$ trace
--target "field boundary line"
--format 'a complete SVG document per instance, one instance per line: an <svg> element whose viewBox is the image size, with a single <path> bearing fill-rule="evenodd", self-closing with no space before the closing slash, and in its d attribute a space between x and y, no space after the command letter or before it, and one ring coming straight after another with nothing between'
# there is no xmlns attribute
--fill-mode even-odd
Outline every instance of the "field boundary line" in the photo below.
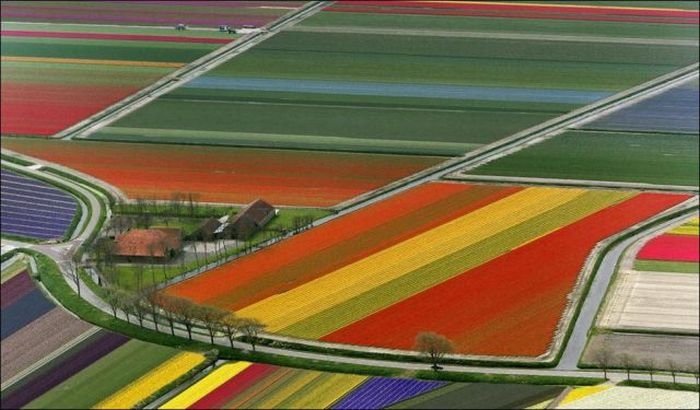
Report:
<svg viewBox="0 0 700 410"><path fill-rule="evenodd" d="M474 168L538 142L544 141L546 137L551 137L568 128L584 122L591 121L598 116L606 114L611 110L635 103L638 99L643 98L649 93L656 91L660 92L673 85L697 76L700 63L694 63L613 95L607 98L572 111L471 151L462 156L450 159L440 164L389 184L341 203L332 208L340 215L351 212L367 205L431 180L437 180L449 174ZM318 225L326 221L317 221Z"/></svg>
<svg viewBox="0 0 700 410"><path fill-rule="evenodd" d="M454 174L446 176L445 179L457 181L467 181L484 182L502 184L520 184L544 186L571 187L579 187L609 189L638 190L642 190L656 192L676 192L698 194L699 187L679 185L663 185L644 183L589 180L564 179L552 178L521 177L480 175L464 174L459 172Z"/></svg>
<svg viewBox="0 0 700 410"><path fill-rule="evenodd" d="M326 1L314 1L283 16L255 32L247 34L209 53L163 77L150 85L76 124L51 136L60 139L86 138L93 133L105 126L149 103L158 97L178 87L184 83L207 72L251 48L261 42L273 36L287 26L292 25L314 14L327 5Z"/></svg>

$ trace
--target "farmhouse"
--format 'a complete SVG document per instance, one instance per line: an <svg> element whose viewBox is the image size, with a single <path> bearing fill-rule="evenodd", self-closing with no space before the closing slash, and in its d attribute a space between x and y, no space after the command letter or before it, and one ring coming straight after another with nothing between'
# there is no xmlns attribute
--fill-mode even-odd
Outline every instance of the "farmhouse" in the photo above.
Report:
<svg viewBox="0 0 700 410"><path fill-rule="evenodd" d="M114 251L114 255L129 262L140 262L149 261L166 262L180 252L182 248L181 230L176 228L153 228L151 229L133 229L125 233L118 236L115 241Z"/></svg>
<svg viewBox="0 0 700 410"><path fill-rule="evenodd" d="M261 199L257 199L248 205L236 215L228 224L223 231L225 237L242 240L246 240L262 229L279 211L268 203Z"/></svg>

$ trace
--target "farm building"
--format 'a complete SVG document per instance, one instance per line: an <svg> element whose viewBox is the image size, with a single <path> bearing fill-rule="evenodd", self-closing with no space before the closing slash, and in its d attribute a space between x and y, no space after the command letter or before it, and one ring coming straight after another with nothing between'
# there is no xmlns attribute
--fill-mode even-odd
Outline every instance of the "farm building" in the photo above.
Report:
<svg viewBox="0 0 700 410"><path fill-rule="evenodd" d="M216 218L211 217L204 220L193 233L186 238L186 239L202 241L205 240L210 240L216 237L223 223Z"/></svg>
<svg viewBox="0 0 700 410"><path fill-rule="evenodd" d="M114 255L129 262L149 261L166 262L180 252L182 248L182 234L180 229L174 228L153 228L151 229L133 229L125 233L118 236L115 241L114 251Z"/></svg>
<svg viewBox="0 0 700 410"><path fill-rule="evenodd" d="M223 236L234 239L246 240L262 229L279 211L268 203L261 199L257 199L248 205L236 215L233 218L223 230Z"/></svg>

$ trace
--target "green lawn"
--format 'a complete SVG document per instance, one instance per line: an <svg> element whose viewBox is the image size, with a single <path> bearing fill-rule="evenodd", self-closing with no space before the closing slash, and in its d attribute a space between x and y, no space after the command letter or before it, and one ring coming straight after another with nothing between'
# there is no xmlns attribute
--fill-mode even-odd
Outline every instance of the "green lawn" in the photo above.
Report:
<svg viewBox="0 0 700 410"><path fill-rule="evenodd" d="M71 409L90 408L156 367L163 362L179 353L179 350L137 340L131 340L104 357L36 399L27 405L28 408L58 408Z"/></svg>
<svg viewBox="0 0 700 410"><path fill-rule="evenodd" d="M700 273L700 265L696 262L676 262L660 261L640 260L636 260L634 264L634 269L642 271L659 272L697 273Z"/></svg>
<svg viewBox="0 0 700 410"><path fill-rule="evenodd" d="M496 160L469 172L470 174L591 180L698 186L698 135L575 131L570 131L505 157Z"/></svg>
<svg viewBox="0 0 700 410"><path fill-rule="evenodd" d="M455 16L433 16L369 13L333 12L321 12L300 23L301 26L325 27L362 27L373 28L426 29L444 31L504 32L528 34L550 34L625 37L684 39L695 39L697 35L697 28L690 25L682 25L662 24L563 20L527 19ZM693 2L697 10L697 3Z"/></svg>
<svg viewBox="0 0 700 410"><path fill-rule="evenodd" d="M175 217L156 217L152 220L150 228L178 228L182 230L182 235L185 236L192 234L201 224L204 220L199 218ZM221 216L225 215L223 212Z"/></svg>

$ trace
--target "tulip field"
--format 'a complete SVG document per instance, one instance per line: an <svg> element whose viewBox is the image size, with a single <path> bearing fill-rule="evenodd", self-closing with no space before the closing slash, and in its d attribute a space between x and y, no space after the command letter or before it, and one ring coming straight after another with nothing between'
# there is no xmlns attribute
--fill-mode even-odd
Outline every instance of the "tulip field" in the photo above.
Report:
<svg viewBox="0 0 700 410"><path fill-rule="evenodd" d="M253 255L225 265L169 288L167 292L203 303L228 308L245 317L254 317L266 324L269 331L303 338L410 350L416 333L430 328L451 338L461 353L515 356L537 356L547 351L578 275L595 243L687 199L687 195L657 194L581 189L496 187L450 183L432 183L383 201ZM395 329L388 333L381 331L389 326ZM424 223L426 213L433 217ZM525 328L520 325L525 321L531 324ZM334 232L332 239L326 233Z"/></svg>
<svg viewBox="0 0 700 410"><path fill-rule="evenodd" d="M145 2L132 0L123 2L121 5L108 2L53 2L49 7L41 2L8 1L3 4L3 20L26 22L42 22L104 25L117 24L140 26L172 26L181 23L197 27L215 27L220 24L261 26L302 5L304 1L219 1L179 2L176 8L166 2Z"/></svg>
<svg viewBox="0 0 700 410"><path fill-rule="evenodd" d="M173 193L195 193L200 201L245 204L261 197L276 205L311 206L332 206L442 162L441 158L413 156L247 149L230 147L219 148L209 147L193 148L181 145L164 145L83 141L58 141L14 138L2 140L3 147L28 155L70 167L103 180L121 189L130 197L170 199Z"/></svg>
<svg viewBox="0 0 700 410"><path fill-rule="evenodd" d="M404 2L338 2L313 16L102 129L89 137L98 140L143 141L434 155L459 155L480 147L696 61L696 47L689 43L695 36L691 29L698 23L696 10L631 10L622 6L609 8L466 3ZM371 25L378 20L385 22L410 21L411 30ZM573 33L554 32L553 26L562 26L564 20L579 28ZM639 31L651 23L664 27L639 38ZM512 26L529 25L530 33L511 32ZM636 40L615 41L621 31ZM465 24L453 20L471 18ZM473 20L478 27L476 33L470 24ZM601 40L599 30L609 33ZM434 29L444 19L442 30Z"/></svg>
<svg viewBox="0 0 700 410"><path fill-rule="evenodd" d="M650 240L637 255L634 265L636 269L641 271L664 272L695 273L700 272L698 251L699 221L698 217L693 217L681 224Z"/></svg>
<svg viewBox="0 0 700 410"><path fill-rule="evenodd" d="M651 237L644 238L629 258L634 258L633 269L620 269L614 285L599 319L599 326L611 329L637 330L676 334L681 333L697 334L699 329L698 300L700 296L700 282L698 265L700 249L698 241L698 216L681 222Z"/></svg>
<svg viewBox="0 0 700 410"><path fill-rule="evenodd" d="M83 25L74 25L55 29L48 25L16 22L8 23L3 21L1 36L3 44L2 51L3 78L1 131L3 135L50 136L110 106L171 72L233 40L214 31L208 36L176 35L174 31L154 30L123 30L109 33ZM6 11L3 3L3 20Z"/></svg>
<svg viewBox="0 0 700 410"><path fill-rule="evenodd" d="M700 162L699 2L695 1L431 1L427 0L245 1L2 1L0 16L2 87L0 95L1 189L0 406L4 409L390 409L698 407L694 374L700 343L700 223L697 210ZM651 377L663 390L622 384L625 369L628 381Z"/></svg>
<svg viewBox="0 0 700 410"><path fill-rule="evenodd" d="M2 408L92 408L130 408L204 362L203 355L143 342L101 329L73 316L44 296L41 290L35 285L26 268L7 275L3 271L2 294L2 385Z"/></svg>
<svg viewBox="0 0 700 410"><path fill-rule="evenodd" d="M422 405L436 405L431 408L463 408L468 405L476 408L486 403L506 405L511 404L534 404L546 398L554 397L563 388L552 386L533 386L499 385L499 397L494 396L497 390L486 384L453 383L401 378L375 377L350 374L338 374L289 368L245 362L233 362L221 365L202 379L160 406L161 409L261 408L318 409L364 409L409 408Z"/></svg>
<svg viewBox="0 0 700 410"><path fill-rule="evenodd" d="M697 79L684 83L584 125L582 129L571 130L467 172L478 175L488 175L630 182L697 187L700 179L697 161L700 143L699 123L700 101L698 83Z"/></svg>

